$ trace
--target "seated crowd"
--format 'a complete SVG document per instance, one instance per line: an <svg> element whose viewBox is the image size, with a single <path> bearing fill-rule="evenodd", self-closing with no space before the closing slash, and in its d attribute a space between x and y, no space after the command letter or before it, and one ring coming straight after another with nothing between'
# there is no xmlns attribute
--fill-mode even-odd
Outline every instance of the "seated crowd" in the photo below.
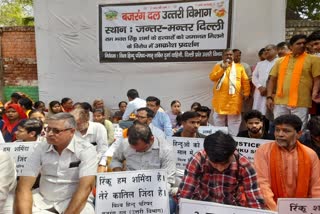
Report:
<svg viewBox="0 0 320 214"><path fill-rule="evenodd" d="M135 88L127 91L128 102L124 101L119 102L119 110L113 114L106 108L103 99L95 99L92 105L86 102L73 103L72 98L63 98L60 102L55 100L50 102L47 110L43 101L35 102L20 92L13 93L10 101L5 104L0 126L2 133L0 141L4 143L19 142L40 142L28 160L21 175L17 179L14 162L4 151L0 153L0 212L9 213L61 213L68 214L83 213L94 214L95 198L95 180L97 173L106 172L165 169L167 173L170 213L178 213L178 203L181 198L214 202L238 206L277 211L277 198L320 198L320 118L319 113L320 81L320 58L311 54L320 52L320 32L316 32L307 37L298 34L291 38L290 43L269 44L258 53L262 60L252 69L241 61L241 51L226 49L223 53L223 60L215 65L209 75L210 80L215 83L212 109L197 102L193 103L189 110L181 112L182 103L177 100L172 101L169 110L162 106L159 98L152 96L142 99ZM203 139L202 149L193 153L185 168L178 167L171 139L178 137ZM237 137L269 140L257 149L253 160L249 160L246 156L237 150ZM219 130L207 135L201 132L199 127L214 128ZM305 53L306 41L309 46L309 53ZM251 107L247 107L249 99L253 98ZM289 77L285 69L293 69ZM291 79L303 82L294 85ZM313 108L308 112L312 104Z"/></svg>

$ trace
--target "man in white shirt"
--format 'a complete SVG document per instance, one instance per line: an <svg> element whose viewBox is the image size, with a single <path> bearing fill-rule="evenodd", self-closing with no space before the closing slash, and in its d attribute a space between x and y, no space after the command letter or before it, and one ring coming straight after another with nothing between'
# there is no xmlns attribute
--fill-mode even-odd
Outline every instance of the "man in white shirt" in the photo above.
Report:
<svg viewBox="0 0 320 214"><path fill-rule="evenodd" d="M257 66L256 66L252 76L252 82L255 87L254 95L253 108L254 109L259 111L263 114L261 115L266 115L267 108L266 105L266 97L267 89L266 87L269 74L274 64L277 59L277 46L272 44L270 44L265 47L266 58L264 61L258 62Z"/></svg>
<svg viewBox="0 0 320 214"><path fill-rule="evenodd" d="M74 117L68 113L59 113L49 117L47 121L48 125L46 128L47 136L46 134L47 141L38 145L29 159L22 174L19 179L15 197L14 208L16 214L26 214L37 213L41 214L50 213L57 213L72 214L76 213L87 214L94 214L94 209L89 197L94 184L97 167L97 154L95 148L88 142L83 141L75 136L76 123ZM39 173L41 173L40 183L39 188L32 192L31 190Z"/></svg>
<svg viewBox="0 0 320 214"><path fill-rule="evenodd" d="M108 148L108 144L107 131L105 127L101 124L96 122L93 122L89 121L89 113L83 109L81 108L77 108L71 112L70 113L75 117L76 123L76 130L75 135L85 141L89 142L96 147L96 150L98 154L98 159L100 159L102 155L106 152Z"/></svg>
<svg viewBox="0 0 320 214"><path fill-rule="evenodd" d="M13 197L14 193L14 189L16 185L16 169L15 164L13 160L9 155L10 154L0 151L0 213L12 213Z"/></svg>
<svg viewBox="0 0 320 214"><path fill-rule="evenodd" d="M165 139L153 136L151 131L149 127L145 124L135 123L128 130L128 138L124 139L124 140L114 152L111 167L115 171L120 171L125 170L130 171L141 170L162 169L166 169L168 177L168 188L171 194L173 189L171 188L175 181L174 175L175 177L176 168L175 159L172 148ZM170 195L170 213L174 213L175 204ZM123 164L124 160L126 162L125 167Z"/></svg>
<svg viewBox="0 0 320 214"><path fill-rule="evenodd" d="M137 90L135 89L130 89L129 91L128 89L127 95L129 102L124 113L122 117L122 121L119 122L119 126L124 129L130 127L132 124L134 119L135 119L134 117L130 117L133 113L134 115L136 114L136 110L143 107L146 107L146 101L140 98L139 99L139 94Z"/></svg>

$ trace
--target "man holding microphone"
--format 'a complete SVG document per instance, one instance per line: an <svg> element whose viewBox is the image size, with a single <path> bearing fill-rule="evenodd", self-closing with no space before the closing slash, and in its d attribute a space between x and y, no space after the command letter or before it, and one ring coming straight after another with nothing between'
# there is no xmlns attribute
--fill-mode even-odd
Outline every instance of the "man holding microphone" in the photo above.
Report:
<svg viewBox="0 0 320 214"><path fill-rule="evenodd" d="M228 130L231 135L236 136L239 131L239 127L241 123L241 115L242 101L248 99L250 92L250 83L247 75L244 68L241 64L233 62L233 53L232 49L225 49L222 54L223 61L216 64L209 75L209 77L214 83L212 104L214 109L213 120L215 126L227 126Z"/></svg>

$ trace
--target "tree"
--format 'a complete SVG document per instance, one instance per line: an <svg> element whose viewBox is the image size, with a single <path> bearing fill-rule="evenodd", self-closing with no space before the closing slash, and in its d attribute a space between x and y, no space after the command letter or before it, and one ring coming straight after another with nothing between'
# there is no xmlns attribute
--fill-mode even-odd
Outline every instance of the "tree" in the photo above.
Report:
<svg viewBox="0 0 320 214"><path fill-rule="evenodd" d="M0 26L26 26L33 25L33 10L32 5L33 7L33 1L31 0L0 0Z"/></svg>
<svg viewBox="0 0 320 214"><path fill-rule="evenodd" d="M320 1L318 0L287 0L287 14L291 12L292 12L296 15L297 15L303 19L320 20Z"/></svg>

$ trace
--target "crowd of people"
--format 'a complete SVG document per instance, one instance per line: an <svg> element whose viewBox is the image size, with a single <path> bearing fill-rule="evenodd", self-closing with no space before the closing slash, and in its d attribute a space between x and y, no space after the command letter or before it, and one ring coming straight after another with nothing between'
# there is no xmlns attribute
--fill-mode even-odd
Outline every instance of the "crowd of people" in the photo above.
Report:
<svg viewBox="0 0 320 214"><path fill-rule="evenodd" d="M50 102L47 109L45 103L41 101L35 102L20 92L12 93L11 100L4 104L4 111L0 124L1 132L0 139L1 143L28 142L40 142L28 160L21 176L17 179L13 160L4 152L0 152L0 213L33 213L94 213L94 203L95 175L101 172L166 169L167 173L170 213L178 213L178 203L181 198L185 198L262 209L277 210L277 198L320 198L320 107L320 30L308 35L294 35L288 43L268 44L258 52L261 61L252 67L241 61L241 51L237 49L227 49L223 51L222 60L215 65L209 75L209 79L214 83L213 90L212 109L197 102L193 103L189 110L182 112L180 100L173 100L167 112L158 97L152 96L142 99L136 89L130 89L127 93L128 101L119 102L119 110L113 114L106 108L103 99L97 99L91 104L87 102L73 103L72 98L64 98L60 101L55 100ZM195 153L183 170L176 168L176 160L172 146L167 140L171 137L204 138L203 149ZM258 148L253 163L237 151L236 136L250 138L271 140ZM199 126L227 127L228 133L219 131L207 136L199 132ZM118 136L115 131L121 128L122 133ZM112 161L109 153L112 148Z"/></svg>

